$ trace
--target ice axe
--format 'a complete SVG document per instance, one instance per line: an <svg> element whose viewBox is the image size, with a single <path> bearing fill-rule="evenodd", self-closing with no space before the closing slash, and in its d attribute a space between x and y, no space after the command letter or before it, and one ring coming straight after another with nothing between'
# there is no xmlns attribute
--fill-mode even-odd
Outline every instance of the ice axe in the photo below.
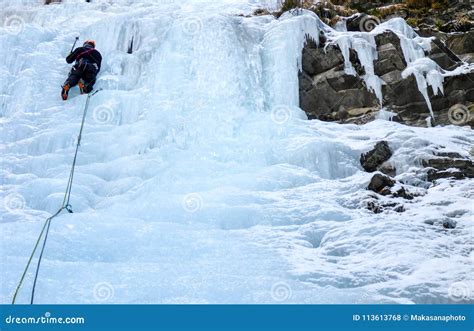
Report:
<svg viewBox="0 0 474 331"><path fill-rule="evenodd" d="M79 38L79 36L78 36L74 38L76 39L75 40L72 46L70 53L72 53L77 42Z"/></svg>

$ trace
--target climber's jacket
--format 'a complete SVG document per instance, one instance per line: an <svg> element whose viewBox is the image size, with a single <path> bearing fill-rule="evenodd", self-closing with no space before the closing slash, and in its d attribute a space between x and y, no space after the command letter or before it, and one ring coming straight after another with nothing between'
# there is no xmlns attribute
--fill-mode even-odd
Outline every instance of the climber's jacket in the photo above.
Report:
<svg viewBox="0 0 474 331"><path fill-rule="evenodd" d="M96 49L89 45L84 45L86 46L76 48L73 52L69 54L66 58L67 63L73 63L75 60L76 62L75 66L80 66L83 64L92 64L98 72L100 71L102 58L101 54Z"/></svg>

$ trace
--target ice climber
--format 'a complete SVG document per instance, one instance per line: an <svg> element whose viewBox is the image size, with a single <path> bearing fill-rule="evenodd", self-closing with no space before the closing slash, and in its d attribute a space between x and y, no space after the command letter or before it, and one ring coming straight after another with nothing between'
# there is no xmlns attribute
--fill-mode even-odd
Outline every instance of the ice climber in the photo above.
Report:
<svg viewBox="0 0 474 331"><path fill-rule="evenodd" d="M101 67L102 56L95 48L95 41L91 40L86 40L82 47L78 47L66 57L67 64L75 62L72 68L67 79L62 86L61 96L63 100L67 100L70 88L79 85L81 94L91 92L96 81L96 77Z"/></svg>

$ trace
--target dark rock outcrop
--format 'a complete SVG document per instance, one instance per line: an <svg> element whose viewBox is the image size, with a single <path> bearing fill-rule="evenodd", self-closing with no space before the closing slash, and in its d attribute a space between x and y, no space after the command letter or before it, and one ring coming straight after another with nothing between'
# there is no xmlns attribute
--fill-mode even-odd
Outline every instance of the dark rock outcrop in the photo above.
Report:
<svg viewBox="0 0 474 331"><path fill-rule="evenodd" d="M375 174L372 178L368 186L368 189L375 192L383 195L387 195L390 194L390 190L389 189L395 185L395 181L393 180L389 177L385 175L381 174ZM388 194L387 193L388 190Z"/></svg>
<svg viewBox="0 0 474 331"><path fill-rule="evenodd" d="M308 44L303 51L303 62L302 60L303 71L300 75L300 106L307 114L310 119L320 119L329 121L346 119L351 115L345 112L346 109L366 108L373 109L377 109L378 102L376 96L367 90L363 81L360 77L348 75L344 72L344 60L340 51L336 46L330 46L325 50L313 44ZM354 63L357 68L356 56L353 52L350 57L354 59Z"/></svg>
<svg viewBox="0 0 474 331"><path fill-rule="evenodd" d="M401 188L394 192L393 191L393 196L395 197L399 197L404 199L411 200L415 197L415 195L409 192L405 187L401 187Z"/></svg>
<svg viewBox="0 0 474 331"><path fill-rule="evenodd" d="M459 55L460 58L465 61L474 61L474 29L466 33L462 33L450 34L443 37L446 42L447 47L452 50L455 54Z"/></svg>
<svg viewBox="0 0 474 331"><path fill-rule="evenodd" d="M396 181L388 176L381 174L375 174L372 178L367 188L372 191L383 196L390 196L396 198L402 198L408 200L413 200L415 196L419 195L410 192L403 186L395 190L392 190L396 183ZM396 205L396 203L393 204Z"/></svg>
<svg viewBox="0 0 474 331"><path fill-rule="evenodd" d="M382 173L391 177L395 177L396 175L396 169L393 165L388 162L384 162L378 169Z"/></svg>
<svg viewBox="0 0 474 331"><path fill-rule="evenodd" d="M392 152L387 142L385 141L379 141L372 150L366 153L362 154L360 158L360 162L362 166L366 171L371 172L375 171L385 162L392 156Z"/></svg>
<svg viewBox="0 0 474 331"><path fill-rule="evenodd" d="M463 179L466 178L474 178L474 162L469 159L459 158L460 155L452 154L457 158L443 157L439 157L431 159L425 160L424 159L422 163L424 167L430 168L427 173L427 181L434 181L443 178Z"/></svg>
<svg viewBox="0 0 474 331"><path fill-rule="evenodd" d="M366 208L376 214L378 214L384 212L395 211L393 212L401 213L405 211L405 207L401 204L395 203L380 203L379 201L375 200L371 200L366 202Z"/></svg>
<svg viewBox="0 0 474 331"><path fill-rule="evenodd" d="M326 48L326 51L322 51L322 49L317 47L313 44L303 49L303 60L302 64L304 72L310 75L316 75L343 64L344 60L342 55L338 49L334 46L330 46Z"/></svg>
<svg viewBox="0 0 474 331"><path fill-rule="evenodd" d="M378 214L382 212L383 211L383 207L379 205L376 201L368 201L366 207L369 210L376 214Z"/></svg>
<svg viewBox="0 0 474 331"><path fill-rule="evenodd" d="M380 213L389 211L400 212L405 211L405 206L400 203L400 198L409 203L417 197L423 196L433 186L433 182L441 178L456 180L470 178L474 178L474 162L469 157L465 157L458 153L442 150L440 152L441 147L436 147L432 157L422 160L421 165L424 169L417 172L418 181L403 182L403 178L400 182L394 178L396 172L387 160L391 157L393 153L386 141L379 141L370 152L361 154L360 161L366 171L371 172L378 170L379 172L373 175L367 187L367 189L375 193L370 195L366 203L366 208L375 213ZM451 222L448 217L448 221L443 223L442 226L447 229L452 229L456 227L456 222ZM420 185L421 182L428 185ZM394 198L399 198L396 200L390 200ZM386 173L381 173L382 169Z"/></svg>
<svg viewBox="0 0 474 331"><path fill-rule="evenodd" d="M364 74L355 52L351 52L351 62L357 72L357 76L345 74L342 54L337 46L330 46L325 49L309 43L303 50L303 71L300 75L300 106L307 114L310 119L316 119L346 123L362 124L374 119L381 105L375 95L367 89L361 76ZM416 80L413 75L403 79L401 74L407 65L400 44L399 37L392 32L386 32L375 37L377 46L378 58L374 63L374 71L382 79L383 106L396 115L393 120L409 125L420 126L428 126L426 119L431 116L426 102L419 90ZM474 116L468 114L466 121L453 121L449 116L449 109L455 105L462 107L469 112L474 109L474 72L462 75L446 77L444 83L444 94L434 95L430 87L428 91L435 117L434 124L447 125L451 124L462 125L474 125ZM472 33L453 38L448 42L443 35L443 40L439 39L433 42L431 51L427 55L443 69L452 70L461 64L460 57L456 53L470 54L473 50ZM452 51L447 45L451 46L456 52Z"/></svg>
<svg viewBox="0 0 474 331"><path fill-rule="evenodd" d="M456 228L457 223L453 220L448 219L448 220L443 221L443 227L446 229L452 229Z"/></svg>
<svg viewBox="0 0 474 331"><path fill-rule="evenodd" d="M443 227L445 229L455 229L457 225L457 222L454 220L447 218L444 218L440 219L429 219L424 221L424 223L430 225Z"/></svg>

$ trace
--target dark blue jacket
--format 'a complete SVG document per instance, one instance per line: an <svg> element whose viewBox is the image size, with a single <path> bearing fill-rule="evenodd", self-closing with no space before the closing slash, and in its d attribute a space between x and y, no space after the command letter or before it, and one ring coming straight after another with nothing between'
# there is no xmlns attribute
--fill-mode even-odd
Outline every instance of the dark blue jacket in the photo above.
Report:
<svg viewBox="0 0 474 331"><path fill-rule="evenodd" d="M88 63L95 64L97 65L96 70L97 68L97 72L100 71L102 58L101 54L94 48L91 46L87 45L85 46L76 48L73 52L69 54L66 58L67 63L73 63L74 61L78 62L82 60Z"/></svg>

